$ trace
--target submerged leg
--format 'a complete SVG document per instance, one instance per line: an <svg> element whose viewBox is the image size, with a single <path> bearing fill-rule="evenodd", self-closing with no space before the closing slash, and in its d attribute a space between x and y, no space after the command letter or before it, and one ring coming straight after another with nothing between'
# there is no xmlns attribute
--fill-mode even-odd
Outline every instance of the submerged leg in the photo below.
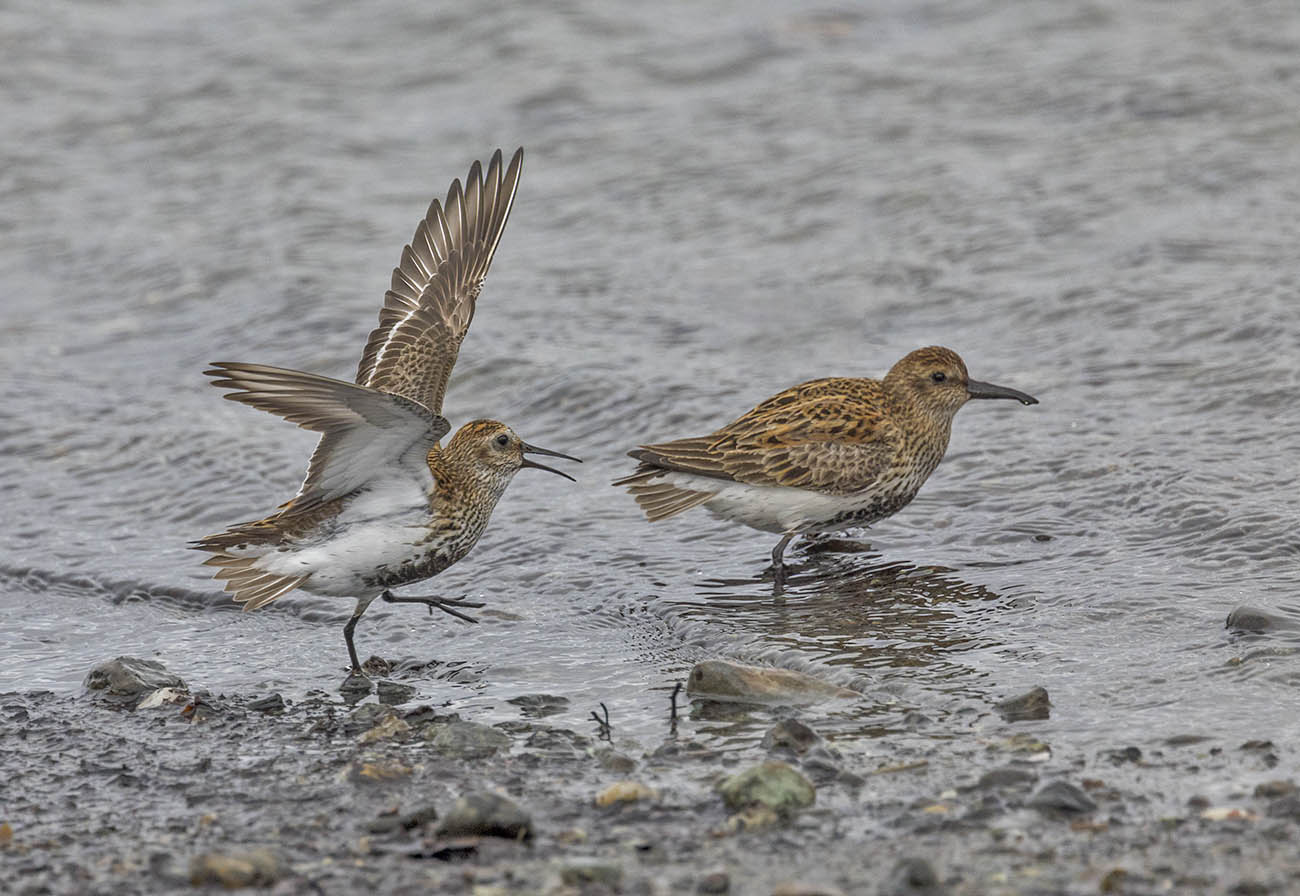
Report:
<svg viewBox="0 0 1300 896"><path fill-rule="evenodd" d="M388 603L419 603L427 606L431 615L434 607L455 617L471 623L478 623L477 619L454 608L458 607L479 608L486 605L481 602L473 602L463 598L448 598L393 595L390 591L384 591L381 596Z"/></svg>
<svg viewBox="0 0 1300 896"><path fill-rule="evenodd" d="M353 635L358 621L374 598L373 596L358 599L354 613L344 627L344 634L353 674L363 674L360 662L354 646Z"/></svg>
<svg viewBox="0 0 1300 896"><path fill-rule="evenodd" d="M785 581L785 568L783 560L783 554L785 549L797 533L792 531L785 533L771 553L774 578L774 590L777 595L783 594Z"/></svg>

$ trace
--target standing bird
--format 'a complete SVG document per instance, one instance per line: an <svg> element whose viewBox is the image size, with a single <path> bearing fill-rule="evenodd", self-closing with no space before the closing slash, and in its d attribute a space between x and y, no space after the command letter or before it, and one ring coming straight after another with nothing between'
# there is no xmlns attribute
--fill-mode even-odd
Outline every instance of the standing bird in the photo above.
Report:
<svg viewBox="0 0 1300 896"><path fill-rule="evenodd" d="M717 516L782 536L771 555L777 592L784 588L783 550L796 534L830 532L868 525L893 514L909 503L940 461L947 448L953 416L970 399L1006 398L1031 406L1037 399L1013 389L971 380L960 356L945 347L926 347L911 352L892 367L884 379L826 377L786 389L710 435L647 445L628 453L640 462L635 472L613 484L626 486L650 521L662 520L701 504Z"/></svg>
<svg viewBox="0 0 1300 896"><path fill-rule="evenodd" d="M352 638L357 622L373 600L424 604L472 622L459 608L483 606L460 599L394 596L389 589L430 578L464 557L479 539L500 496L521 467L532 467L572 477L526 458L527 453L577 459L525 443L505 424L484 419L466 423L443 448L439 442L451 429L441 413L445 389L517 189L523 149L519 149L504 172L500 150L493 155L485 178L476 160L463 187L455 179L442 205L435 198L393 273L377 327L370 333L354 384L304 372L253 364L219 362L206 371L216 386L235 390L224 397L271 412L321 435L299 493L272 515L193 542L193 547L213 554L206 562L246 611L260 607L295 589L322 595L355 598L357 608L343 630L353 673L362 670Z"/></svg>

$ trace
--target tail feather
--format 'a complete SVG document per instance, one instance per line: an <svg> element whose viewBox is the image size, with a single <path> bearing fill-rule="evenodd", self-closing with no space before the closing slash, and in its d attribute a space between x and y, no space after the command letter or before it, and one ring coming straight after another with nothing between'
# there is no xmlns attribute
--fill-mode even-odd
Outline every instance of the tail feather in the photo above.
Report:
<svg viewBox="0 0 1300 896"><path fill-rule="evenodd" d="M668 518L705 503L716 496L716 492L691 490L677 487L664 480L662 469L644 466L635 473L615 482L615 486L626 486L649 521L654 522Z"/></svg>
<svg viewBox="0 0 1300 896"><path fill-rule="evenodd" d="M218 553L204 561L204 565L219 567L215 578L225 581L224 590L231 593L235 602L243 604L245 611L255 610L275 600L305 583L311 573L298 576L273 574L255 566L256 557L237 557L223 553Z"/></svg>

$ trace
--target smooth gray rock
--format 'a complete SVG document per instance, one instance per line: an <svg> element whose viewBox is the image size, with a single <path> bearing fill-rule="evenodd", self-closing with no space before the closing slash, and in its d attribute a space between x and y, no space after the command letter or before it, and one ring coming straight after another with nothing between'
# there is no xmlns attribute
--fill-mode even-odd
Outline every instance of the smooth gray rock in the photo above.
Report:
<svg viewBox="0 0 1300 896"><path fill-rule="evenodd" d="M487 836L518 840L531 838L533 832L531 816L512 800L499 794L487 792L473 792L459 798L438 827L438 834L444 837Z"/></svg>
<svg viewBox="0 0 1300 896"><path fill-rule="evenodd" d="M821 739L819 735L807 725L795 719L783 719L766 732L761 745L768 750L785 750L802 755Z"/></svg>
<svg viewBox="0 0 1300 896"><path fill-rule="evenodd" d="M1023 694L1000 701L994 705L1004 720L1011 722L1048 719L1051 705L1047 690L1040 685Z"/></svg>
<svg viewBox="0 0 1300 896"><path fill-rule="evenodd" d="M805 776L787 764L779 761L766 761L743 771L722 781L717 788L728 808L734 811L755 805L765 806L779 813L788 813L812 805L815 799L815 787Z"/></svg>
<svg viewBox="0 0 1300 896"><path fill-rule="evenodd" d="M859 693L792 670L747 665L718 660L698 662L690 673L687 688L688 695L710 700L767 704L804 705L835 698L852 699L863 697Z"/></svg>
<svg viewBox="0 0 1300 896"><path fill-rule="evenodd" d="M146 695L162 688L187 689L186 683L178 676L170 673L160 662L126 656L121 656L95 666L88 674L84 682L85 687L90 690L101 690L110 696L124 698L142 698Z"/></svg>
<svg viewBox="0 0 1300 896"><path fill-rule="evenodd" d="M881 896L940 896L944 890L933 868L926 859L914 857L899 860L882 886L880 892Z"/></svg>
<svg viewBox="0 0 1300 896"><path fill-rule="evenodd" d="M510 747L513 742L508 735L494 728L469 721L457 721L430 727L425 736L431 746L444 756L461 759L479 759L491 756Z"/></svg>
<svg viewBox="0 0 1300 896"><path fill-rule="evenodd" d="M1079 787L1064 781L1054 781L1041 789L1030 798L1028 805L1047 813L1080 814L1095 810L1098 806Z"/></svg>

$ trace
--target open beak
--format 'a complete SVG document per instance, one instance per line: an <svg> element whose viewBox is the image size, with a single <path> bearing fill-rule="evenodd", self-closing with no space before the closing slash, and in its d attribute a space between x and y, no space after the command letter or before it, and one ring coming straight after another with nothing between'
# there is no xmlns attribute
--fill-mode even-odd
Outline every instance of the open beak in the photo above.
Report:
<svg viewBox="0 0 1300 896"><path fill-rule="evenodd" d="M558 452L531 445L527 443L522 443L522 451L525 455L531 453L561 458L581 463L580 459ZM521 466L535 468L550 472L576 482L574 478L563 472L553 468L533 461L525 457L522 461Z"/></svg>
<svg viewBox="0 0 1300 896"><path fill-rule="evenodd" d="M967 390L971 399L1013 399L1019 401L1024 405L1033 405L1038 403L1037 399L1025 393L1009 388L968 379Z"/></svg>

